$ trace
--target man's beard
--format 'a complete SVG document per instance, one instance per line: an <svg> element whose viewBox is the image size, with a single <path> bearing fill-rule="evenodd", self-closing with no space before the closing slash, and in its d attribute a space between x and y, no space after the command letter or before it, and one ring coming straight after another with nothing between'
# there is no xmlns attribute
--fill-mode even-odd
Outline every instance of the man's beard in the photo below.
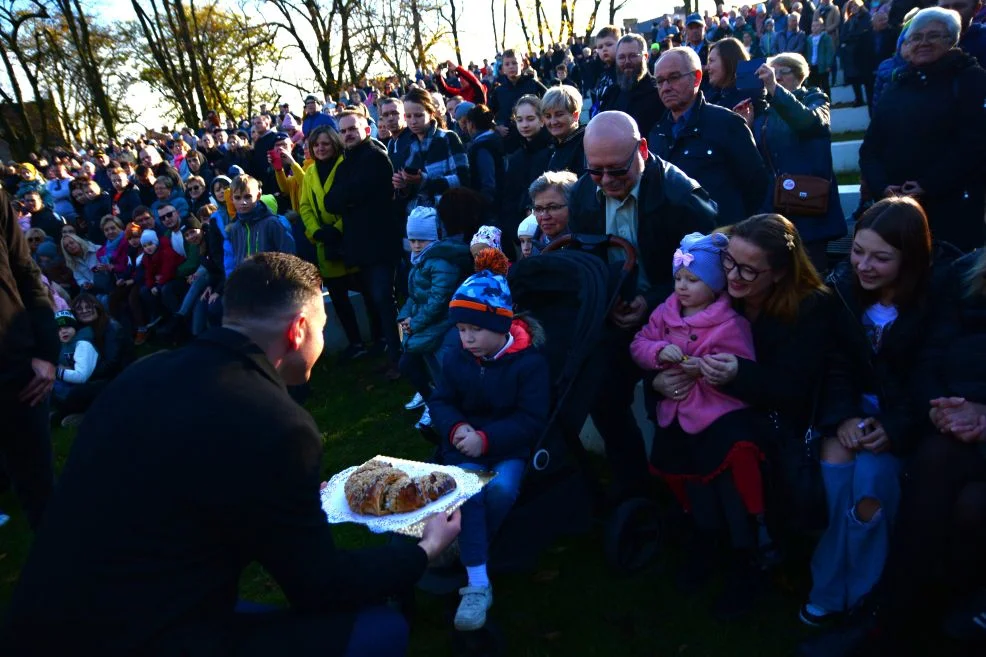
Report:
<svg viewBox="0 0 986 657"><path fill-rule="evenodd" d="M633 89L644 76L645 70L642 65L635 71L627 72L621 69L617 76L617 81L622 91L629 91Z"/></svg>

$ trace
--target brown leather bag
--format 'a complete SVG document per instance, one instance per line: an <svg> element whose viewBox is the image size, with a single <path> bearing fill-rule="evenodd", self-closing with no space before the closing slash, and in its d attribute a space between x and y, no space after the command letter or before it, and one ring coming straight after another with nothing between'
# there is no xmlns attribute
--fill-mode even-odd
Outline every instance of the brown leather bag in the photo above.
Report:
<svg viewBox="0 0 986 657"><path fill-rule="evenodd" d="M774 211L783 215L808 216L825 216L828 210L830 189L832 182L824 178L806 175L778 174L775 181L774 196Z"/></svg>
<svg viewBox="0 0 986 657"><path fill-rule="evenodd" d="M770 149L766 141L766 119L761 127L761 145L766 161L775 175L775 184L773 198L774 212L785 215L800 216L825 216L828 210L830 188L833 181L823 178L809 175L780 173L776 171L770 156Z"/></svg>

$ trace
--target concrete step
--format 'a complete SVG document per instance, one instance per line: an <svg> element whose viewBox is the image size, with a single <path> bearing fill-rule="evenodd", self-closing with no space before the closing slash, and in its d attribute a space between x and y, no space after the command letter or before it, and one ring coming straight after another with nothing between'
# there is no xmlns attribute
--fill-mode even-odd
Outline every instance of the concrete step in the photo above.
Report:
<svg viewBox="0 0 986 657"><path fill-rule="evenodd" d="M327 292L323 292L324 305L327 316L327 320L324 332L325 352L330 353L337 353L345 349L349 344L333 305L332 301ZM349 297L354 309L362 338L364 342L370 342L370 328L363 298L359 293L350 290Z"/></svg>
<svg viewBox="0 0 986 657"><path fill-rule="evenodd" d="M830 100L831 104L836 105L834 104L850 103L854 102L855 97L851 86L844 85L842 86L832 87L832 92Z"/></svg>
<svg viewBox="0 0 986 657"><path fill-rule="evenodd" d="M831 132L835 135L846 132L865 131L869 124L869 116L867 108L865 107L856 107L836 108L831 111Z"/></svg>
<svg viewBox="0 0 986 657"><path fill-rule="evenodd" d="M833 142L831 146L833 161L833 168L836 173L842 173L855 172L859 171L859 149L862 143L861 139L852 141L838 142Z"/></svg>

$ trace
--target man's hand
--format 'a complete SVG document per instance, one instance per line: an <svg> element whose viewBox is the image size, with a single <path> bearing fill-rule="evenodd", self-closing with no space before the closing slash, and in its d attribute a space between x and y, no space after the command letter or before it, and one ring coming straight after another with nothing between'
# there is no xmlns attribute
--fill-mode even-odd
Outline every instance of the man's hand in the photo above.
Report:
<svg viewBox="0 0 986 657"><path fill-rule="evenodd" d="M628 304L617 304L611 313L611 316L614 322L618 327L626 329L635 328L642 324L647 310L647 303L643 296L639 295Z"/></svg>
<svg viewBox="0 0 986 657"><path fill-rule="evenodd" d="M34 357L31 361L31 365L34 375L31 380L20 393L18 397L18 401L26 403L32 407L43 401L51 390L55 379L56 369L54 364Z"/></svg>
<svg viewBox="0 0 986 657"><path fill-rule="evenodd" d="M461 512L457 510L449 516L442 512L434 514L425 520L421 541L417 544L425 551L429 561L434 560L458 535L461 529Z"/></svg>

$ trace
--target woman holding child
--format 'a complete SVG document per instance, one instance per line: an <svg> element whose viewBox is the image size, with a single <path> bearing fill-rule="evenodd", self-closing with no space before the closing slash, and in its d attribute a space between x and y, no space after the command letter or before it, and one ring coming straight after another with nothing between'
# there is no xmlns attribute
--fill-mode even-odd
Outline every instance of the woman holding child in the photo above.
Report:
<svg viewBox="0 0 986 657"><path fill-rule="evenodd" d="M755 359L726 350L702 356L690 369L680 365L660 370L652 385L666 400L682 402L695 392L699 380L752 408L750 436L757 436L756 447L774 460L777 445L802 440L812 420L813 389L804 382L820 380L824 366L830 312L826 288L810 262L793 223L778 215L757 215L730 227L728 245L720 253L726 288L735 310L750 323ZM735 569L729 588L716 606L720 616L730 616L749 609L758 584L749 565L734 561ZM767 541L762 508L758 514L755 496L746 496L723 476L724 482L717 483L715 493L720 509L733 508L740 502L747 511L747 523L753 527L760 548ZM783 505L792 482L782 481L767 505L786 521L793 513ZM714 557L711 547L696 544L688 570L702 573ZM735 471L730 465L733 481L744 481L744 492L753 488L760 474L747 466ZM722 525L722 516L704 520ZM739 527L730 527L735 542Z"/></svg>

